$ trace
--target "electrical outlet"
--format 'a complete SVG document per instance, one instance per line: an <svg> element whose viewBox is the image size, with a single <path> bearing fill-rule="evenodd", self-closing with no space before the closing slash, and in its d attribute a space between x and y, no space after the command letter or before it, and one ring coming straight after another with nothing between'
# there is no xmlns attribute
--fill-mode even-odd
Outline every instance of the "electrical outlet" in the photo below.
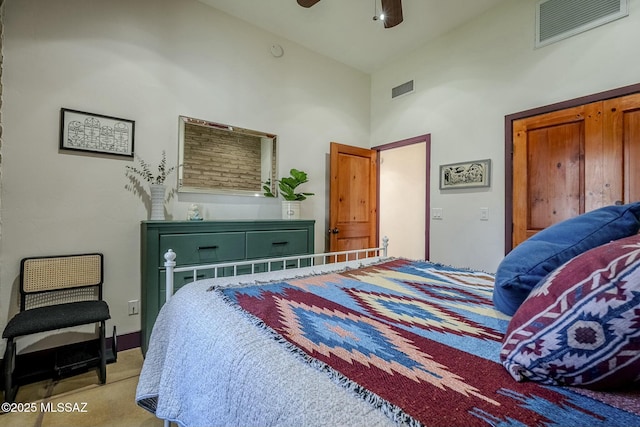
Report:
<svg viewBox="0 0 640 427"><path fill-rule="evenodd" d="M132 301L128 301L128 313L130 316L133 315L138 315L139 313L139 300L130 300Z"/></svg>

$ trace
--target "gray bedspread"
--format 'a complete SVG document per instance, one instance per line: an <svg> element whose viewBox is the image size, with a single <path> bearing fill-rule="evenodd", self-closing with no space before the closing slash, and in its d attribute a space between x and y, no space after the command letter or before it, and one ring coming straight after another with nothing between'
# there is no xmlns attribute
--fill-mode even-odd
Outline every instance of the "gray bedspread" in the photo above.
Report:
<svg viewBox="0 0 640 427"><path fill-rule="evenodd" d="M175 422L181 426L369 426L394 424L385 414L347 389L333 382L329 376L303 361L225 302L217 294L207 290L214 284L228 283L230 279L214 279L195 282L180 289L161 310L155 324L137 388L136 399L139 405L153 412L160 418ZM296 275L324 272L330 269L324 266L297 270ZM293 272L273 273L268 279L291 277ZM247 280L245 275L237 279Z"/></svg>

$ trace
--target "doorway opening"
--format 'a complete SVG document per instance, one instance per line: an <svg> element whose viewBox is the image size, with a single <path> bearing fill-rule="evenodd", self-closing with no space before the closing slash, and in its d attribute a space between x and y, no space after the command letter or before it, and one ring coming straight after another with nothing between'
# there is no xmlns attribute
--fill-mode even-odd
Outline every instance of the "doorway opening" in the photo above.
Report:
<svg viewBox="0 0 640 427"><path fill-rule="evenodd" d="M389 255L414 259L429 259L430 227L429 215L430 209L430 159L431 137L429 133L419 136L378 146L371 148L378 152L378 235L390 237Z"/></svg>

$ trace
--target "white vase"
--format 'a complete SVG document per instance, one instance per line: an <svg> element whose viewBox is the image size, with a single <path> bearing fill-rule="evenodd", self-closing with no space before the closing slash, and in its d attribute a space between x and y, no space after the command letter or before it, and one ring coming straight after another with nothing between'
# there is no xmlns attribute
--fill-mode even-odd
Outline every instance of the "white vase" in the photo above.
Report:
<svg viewBox="0 0 640 427"><path fill-rule="evenodd" d="M165 194L166 187L162 184L150 184L151 200L151 213L150 220L165 220L164 208Z"/></svg>
<svg viewBox="0 0 640 427"><path fill-rule="evenodd" d="M300 211L301 201L282 201L282 219L294 220L300 218Z"/></svg>

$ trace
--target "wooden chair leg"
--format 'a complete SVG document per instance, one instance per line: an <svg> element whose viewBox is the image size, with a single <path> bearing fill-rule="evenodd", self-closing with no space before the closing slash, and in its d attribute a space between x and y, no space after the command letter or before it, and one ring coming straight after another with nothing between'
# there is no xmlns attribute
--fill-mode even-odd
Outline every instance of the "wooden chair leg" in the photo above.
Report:
<svg viewBox="0 0 640 427"><path fill-rule="evenodd" d="M4 390L4 401L7 402L12 403L15 399L17 392L17 387L13 383L13 371L15 360L15 344L13 338L8 338L4 358L4 373L5 379Z"/></svg>

